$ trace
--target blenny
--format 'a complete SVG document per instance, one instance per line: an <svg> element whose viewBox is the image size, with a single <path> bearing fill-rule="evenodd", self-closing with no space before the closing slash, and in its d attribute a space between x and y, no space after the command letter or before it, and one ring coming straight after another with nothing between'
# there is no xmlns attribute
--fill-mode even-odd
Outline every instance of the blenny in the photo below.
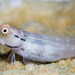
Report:
<svg viewBox="0 0 75 75"><path fill-rule="evenodd" d="M13 53L16 53L24 58L23 59L23 61L25 61L24 59L27 59L40 62L51 62L59 60L63 58L65 58L74 57L75 55L75 38L67 38L54 36L50 36L41 34L34 33L26 31L13 27L8 24L4 23L6 24L1 24L0 27L0 43L10 48L11 48ZM14 55L11 57L14 58Z"/></svg>

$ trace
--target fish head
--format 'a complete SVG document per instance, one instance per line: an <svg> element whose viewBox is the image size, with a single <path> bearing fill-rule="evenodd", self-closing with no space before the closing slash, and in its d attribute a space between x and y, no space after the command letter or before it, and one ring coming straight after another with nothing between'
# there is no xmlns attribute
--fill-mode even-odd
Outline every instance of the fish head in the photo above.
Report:
<svg viewBox="0 0 75 75"><path fill-rule="evenodd" d="M3 23L5 24L1 24L0 27L0 43L4 45L12 46L16 46L20 44L21 42L19 38L15 37L15 35L19 35L18 31L19 33L19 30L13 27L12 28L9 24Z"/></svg>

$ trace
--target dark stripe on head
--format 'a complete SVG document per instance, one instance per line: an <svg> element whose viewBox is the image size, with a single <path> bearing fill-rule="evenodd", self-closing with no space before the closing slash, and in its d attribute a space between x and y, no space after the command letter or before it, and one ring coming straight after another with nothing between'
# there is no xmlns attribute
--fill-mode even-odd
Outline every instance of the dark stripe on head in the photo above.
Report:
<svg viewBox="0 0 75 75"><path fill-rule="evenodd" d="M25 41L27 41L25 39L21 38L20 39L20 40ZM17 35L13 35L18 38L20 37Z"/></svg>
<svg viewBox="0 0 75 75"><path fill-rule="evenodd" d="M14 36L18 38L20 37L16 35L15 35Z"/></svg>
<svg viewBox="0 0 75 75"><path fill-rule="evenodd" d="M25 39L21 38L19 38L23 41L27 41Z"/></svg>

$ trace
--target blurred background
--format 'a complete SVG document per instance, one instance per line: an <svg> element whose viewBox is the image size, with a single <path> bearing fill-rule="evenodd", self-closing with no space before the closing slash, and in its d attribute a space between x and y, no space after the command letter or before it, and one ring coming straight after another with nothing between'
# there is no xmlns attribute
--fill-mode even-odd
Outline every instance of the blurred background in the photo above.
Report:
<svg viewBox="0 0 75 75"><path fill-rule="evenodd" d="M52 29L56 31L59 31L60 33L64 33L67 27L70 26L75 25L75 0L0 0L0 24L3 23L8 23L13 26L20 28L22 27L20 26L27 24L25 23L32 22L30 23L34 22L37 22L43 25L48 28Z"/></svg>
<svg viewBox="0 0 75 75"><path fill-rule="evenodd" d="M63 35L72 36L74 37L75 31L75 0L0 0L0 24L3 23L8 23L12 26L17 27L24 30L32 32L45 34L50 35L56 35L54 34L58 35L63 36ZM2 49L4 50L3 47Z"/></svg>

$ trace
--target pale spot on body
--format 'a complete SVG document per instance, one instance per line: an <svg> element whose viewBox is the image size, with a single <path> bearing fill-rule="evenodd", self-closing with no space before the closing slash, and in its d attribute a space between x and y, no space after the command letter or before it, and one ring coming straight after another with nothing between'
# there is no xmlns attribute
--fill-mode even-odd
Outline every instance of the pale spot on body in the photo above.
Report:
<svg viewBox="0 0 75 75"><path fill-rule="evenodd" d="M70 40L65 40L68 42L70 42Z"/></svg>
<svg viewBox="0 0 75 75"><path fill-rule="evenodd" d="M71 50L74 50L75 48L73 47L72 46Z"/></svg>
<svg viewBox="0 0 75 75"><path fill-rule="evenodd" d="M56 40L59 41L58 37Z"/></svg>

